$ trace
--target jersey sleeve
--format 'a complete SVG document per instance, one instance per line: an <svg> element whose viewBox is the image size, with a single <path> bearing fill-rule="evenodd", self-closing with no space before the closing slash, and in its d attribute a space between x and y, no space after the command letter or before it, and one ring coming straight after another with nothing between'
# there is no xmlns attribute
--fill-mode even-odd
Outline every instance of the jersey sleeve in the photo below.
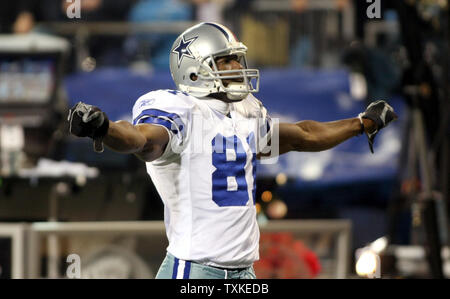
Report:
<svg viewBox="0 0 450 299"><path fill-rule="evenodd" d="M190 118L192 105L187 100L187 96L177 91L165 90L160 90L145 94L137 100L133 108L133 125L145 123L164 127L168 132L170 140L162 157L163 158L180 150L188 137L188 132L190 124Z"/></svg>
<svg viewBox="0 0 450 299"><path fill-rule="evenodd" d="M271 144L273 132L273 127L274 127L272 119L269 114L267 110L262 103L262 102L257 99L252 95L249 95L249 100L251 100L251 104L254 108L256 112L253 117L257 117L258 121L257 122L258 125L256 135L257 135L256 154L261 154L259 153L266 154L271 151Z"/></svg>
<svg viewBox="0 0 450 299"><path fill-rule="evenodd" d="M270 141L273 131L273 124L272 119L269 114L267 110L263 105L261 110L262 118L262 125L260 128L260 138L268 138L269 142Z"/></svg>

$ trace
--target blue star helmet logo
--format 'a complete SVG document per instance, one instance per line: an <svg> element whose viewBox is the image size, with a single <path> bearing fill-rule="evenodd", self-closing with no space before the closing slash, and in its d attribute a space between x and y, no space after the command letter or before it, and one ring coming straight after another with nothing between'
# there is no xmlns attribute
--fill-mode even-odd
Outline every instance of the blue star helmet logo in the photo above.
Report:
<svg viewBox="0 0 450 299"><path fill-rule="evenodd" d="M197 38L198 37L194 37L190 39L186 40L184 39L184 35L180 40L178 45L176 46L172 52L173 53L178 55L178 67L180 67L180 65L184 57L195 59L195 58L189 48L189 47Z"/></svg>

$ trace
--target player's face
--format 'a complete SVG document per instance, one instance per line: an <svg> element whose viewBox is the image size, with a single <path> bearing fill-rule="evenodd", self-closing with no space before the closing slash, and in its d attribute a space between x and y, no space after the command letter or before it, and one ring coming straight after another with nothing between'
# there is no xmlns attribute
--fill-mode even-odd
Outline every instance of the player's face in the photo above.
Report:
<svg viewBox="0 0 450 299"><path fill-rule="evenodd" d="M217 58L215 62L219 71L230 70L236 70L243 69L243 67L239 61L238 56L236 55L228 55L230 56L225 56ZM223 79L222 81L225 87L231 82L243 82L243 78L237 78L235 79ZM227 75L239 75L239 73L231 73Z"/></svg>

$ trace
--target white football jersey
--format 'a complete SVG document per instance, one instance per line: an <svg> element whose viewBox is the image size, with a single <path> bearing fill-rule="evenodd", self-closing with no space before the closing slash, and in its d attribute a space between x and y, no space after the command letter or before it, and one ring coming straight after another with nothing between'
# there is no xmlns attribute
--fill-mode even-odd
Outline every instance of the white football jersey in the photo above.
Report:
<svg viewBox="0 0 450 299"><path fill-rule="evenodd" d="M270 119L261 103L251 94L242 101L227 105L231 111L226 115L208 106L208 99L200 99L178 91L168 90L158 90L146 94L138 99L133 108L133 124L147 123L164 126L169 133L170 140L162 156L154 161L146 163L148 173L161 197L165 207L164 218L169 245L167 251L179 259L192 261L207 265L229 268L248 267L259 258L259 229L256 219L255 199L256 179L256 154L261 147L260 142L270 136Z"/></svg>

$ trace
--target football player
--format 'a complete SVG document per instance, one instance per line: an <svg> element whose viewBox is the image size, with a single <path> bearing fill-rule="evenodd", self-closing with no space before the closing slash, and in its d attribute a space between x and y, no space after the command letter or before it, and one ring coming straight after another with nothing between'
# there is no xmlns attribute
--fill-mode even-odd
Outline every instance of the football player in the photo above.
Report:
<svg viewBox="0 0 450 299"><path fill-rule="evenodd" d="M170 55L170 71L178 90L159 90L150 92L138 98L133 108L133 123L121 120L113 122L97 107L80 102L71 109L69 115L70 133L80 137L91 137L96 151L102 151L104 145L117 152L136 155L146 163L146 168L164 203L164 220L169 243L166 256L157 274L157 278L255 278L252 264L258 259L259 234L255 205L256 159L275 156L291 151L321 151L329 149L354 136L367 133L371 150L373 141L377 133L397 117L392 108L384 101L373 102L358 117L330 122L302 121L295 123L278 123L270 119L266 109L253 95L259 88L259 70L248 68L246 58L247 49L228 28L216 23L201 23L186 30L174 42Z"/></svg>

